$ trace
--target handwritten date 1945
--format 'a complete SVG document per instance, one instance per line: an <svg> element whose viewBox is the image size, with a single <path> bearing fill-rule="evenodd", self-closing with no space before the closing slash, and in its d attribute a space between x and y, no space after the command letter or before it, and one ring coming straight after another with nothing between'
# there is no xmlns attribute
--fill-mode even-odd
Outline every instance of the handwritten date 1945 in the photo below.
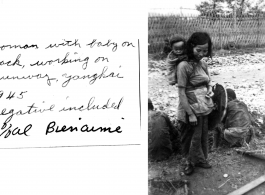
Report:
<svg viewBox="0 0 265 195"><path fill-rule="evenodd" d="M25 91L19 92L21 93L17 96L14 95L18 93L11 91L10 90L9 95L5 96L7 97L5 98L10 100L16 97L18 99L23 99L24 95L23 97L24 93L27 93L27 91ZM4 94L4 91L2 90L0 90L0 98L2 98Z"/></svg>
<svg viewBox="0 0 265 195"><path fill-rule="evenodd" d="M9 127L7 127L7 123L3 123L3 127L2 125L1 129L2 133L1 131L0 136L4 135L4 138L8 138L11 134L14 135L21 135L30 136L27 134L30 129L32 128L32 124L28 124L23 130L18 127L14 127L16 128L12 129L12 124L9 124Z"/></svg>

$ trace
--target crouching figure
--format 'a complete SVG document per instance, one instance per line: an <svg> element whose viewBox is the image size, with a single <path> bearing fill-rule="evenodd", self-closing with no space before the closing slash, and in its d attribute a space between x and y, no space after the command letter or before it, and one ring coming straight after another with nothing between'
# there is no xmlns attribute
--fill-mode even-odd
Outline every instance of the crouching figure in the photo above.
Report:
<svg viewBox="0 0 265 195"><path fill-rule="evenodd" d="M150 99L148 99L148 156L149 160L158 161L165 160L171 156L173 152L178 152L179 150L180 149L176 148L179 142L179 136L178 132L174 126L173 125L168 116L164 113L159 111L155 111L152 103Z"/></svg>
<svg viewBox="0 0 265 195"><path fill-rule="evenodd" d="M243 102L238 100L236 97L235 91L231 89L226 89L228 98L228 101L226 115L222 123L217 126L214 131L214 135L213 146L214 149L218 147L220 138L220 136L226 140L230 145L230 147L240 147L245 143L249 143L253 134L253 132L251 124L252 122L252 118L248 110L247 105Z"/></svg>

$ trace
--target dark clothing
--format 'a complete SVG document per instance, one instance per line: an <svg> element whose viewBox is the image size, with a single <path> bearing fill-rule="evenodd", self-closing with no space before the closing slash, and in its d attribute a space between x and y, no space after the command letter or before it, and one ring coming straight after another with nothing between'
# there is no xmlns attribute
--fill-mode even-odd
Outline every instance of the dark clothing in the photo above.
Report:
<svg viewBox="0 0 265 195"><path fill-rule="evenodd" d="M188 124L182 123L184 122L179 121L180 124L181 134L182 154L186 157L188 161L194 165L200 162L204 163L208 157L208 116L201 116L196 118L198 123L196 126L192 126Z"/></svg>
<svg viewBox="0 0 265 195"><path fill-rule="evenodd" d="M184 62L177 66L178 82L178 87L185 88L186 90L186 95L189 103L193 111L196 115L196 116L203 115L208 115L213 109L214 105L212 101L212 99L204 97L207 93L207 89L206 86L210 81L207 65L206 63L198 62L200 63L190 62ZM178 120L182 121L186 123L189 121L187 120L186 119L186 112L182 105L180 101L179 100L178 110L178 114L177 116Z"/></svg>
<svg viewBox="0 0 265 195"><path fill-rule="evenodd" d="M227 141L232 145L239 143L241 144L245 141L249 142L251 140L247 140L251 135L251 117L248 111L247 105L243 102L236 99L229 102L228 101L227 110L227 115L225 121L224 128L224 132L223 130L225 140Z"/></svg>
<svg viewBox="0 0 265 195"><path fill-rule="evenodd" d="M247 129L251 124L251 119L250 115L248 111L247 105L243 102L236 99L229 102L228 101L227 108L227 116L225 122L225 128L227 129L233 127L239 127L245 129Z"/></svg>
<svg viewBox="0 0 265 195"><path fill-rule="evenodd" d="M252 119L251 116L248 111L247 105L243 102L236 99L235 99L227 103L227 111L224 124L223 123L218 125L218 126L214 131L214 144L213 142L214 147L218 147L219 143L220 135L232 146L241 146L245 143L243 142L249 143L253 134L251 124Z"/></svg>
<svg viewBox="0 0 265 195"><path fill-rule="evenodd" d="M167 115L161 112L151 111L149 111L148 115L148 155L150 160L154 160L158 161L167 159L172 153L174 149L175 142L177 137L179 137L177 131L174 127L169 118Z"/></svg>
<svg viewBox="0 0 265 195"><path fill-rule="evenodd" d="M209 72L208 71L208 67L206 63L202 62L197 63L192 61L184 63L183 63L177 67L177 73L178 83L178 87L182 87L188 89L201 86L206 85L210 82Z"/></svg>
<svg viewBox="0 0 265 195"><path fill-rule="evenodd" d="M186 94L189 105L197 118L197 126L190 126L188 116L180 101L178 109L178 117L179 123L182 123L181 132L181 141L183 150L183 154L186 158L189 164L205 163L207 159L208 155L208 114L213 110L214 106L211 98L206 98L207 90L207 86L210 80L207 64L203 62L197 63L192 61L190 62L182 63L178 66L177 70L178 78L178 87L185 88L186 90Z"/></svg>

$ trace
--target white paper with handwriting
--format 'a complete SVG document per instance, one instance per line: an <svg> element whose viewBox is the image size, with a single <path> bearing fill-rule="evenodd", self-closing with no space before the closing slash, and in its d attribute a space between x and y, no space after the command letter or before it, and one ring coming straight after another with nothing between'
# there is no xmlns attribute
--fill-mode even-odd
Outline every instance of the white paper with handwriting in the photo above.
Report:
<svg viewBox="0 0 265 195"><path fill-rule="evenodd" d="M147 186L147 146L147 130L145 126L140 124L140 118L146 116L144 112L145 107L141 98L146 98L145 87L140 87L140 83L147 86L143 77L146 58L144 54L147 41L147 18L145 6L141 1L124 1L116 0L111 2L105 1L35 1L25 0L17 1L11 0L7 1L1 0L0 5L1 36L0 41L0 147L1 161L0 165L1 177L1 194L145 194Z"/></svg>

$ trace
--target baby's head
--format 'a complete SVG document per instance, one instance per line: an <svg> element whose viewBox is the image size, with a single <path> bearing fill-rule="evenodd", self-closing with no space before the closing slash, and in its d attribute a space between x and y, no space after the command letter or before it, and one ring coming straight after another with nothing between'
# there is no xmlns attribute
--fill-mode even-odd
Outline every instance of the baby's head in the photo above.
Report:
<svg viewBox="0 0 265 195"><path fill-rule="evenodd" d="M182 55L186 53L186 42L184 38L180 36L177 36L173 37L170 41L170 45L172 49L172 53L173 52L177 55Z"/></svg>

